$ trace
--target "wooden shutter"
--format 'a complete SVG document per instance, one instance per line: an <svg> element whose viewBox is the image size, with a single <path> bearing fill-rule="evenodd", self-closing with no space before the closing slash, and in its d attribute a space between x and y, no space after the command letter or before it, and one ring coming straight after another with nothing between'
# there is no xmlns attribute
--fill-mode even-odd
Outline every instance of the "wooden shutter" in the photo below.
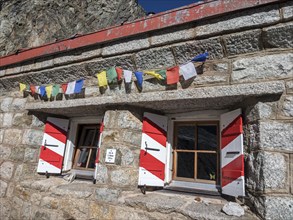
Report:
<svg viewBox="0 0 293 220"><path fill-rule="evenodd" d="M37 170L38 173L44 173L59 174L61 173L64 154L67 136L69 120L50 117L48 117L45 127L43 139L40 154Z"/></svg>
<svg viewBox="0 0 293 220"><path fill-rule="evenodd" d="M159 115L149 113L145 113L143 119L142 138L140 155L139 178L138 186L156 186L160 187L164 186L165 178L166 151L167 131L167 117Z"/></svg>
<svg viewBox="0 0 293 220"><path fill-rule="evenodd" d="M228 195L237 197L238 196L245 196L244 167L243 142L243 131L242 124L241 109L238 109L221 115L221 181L222 193Z"/></svg>

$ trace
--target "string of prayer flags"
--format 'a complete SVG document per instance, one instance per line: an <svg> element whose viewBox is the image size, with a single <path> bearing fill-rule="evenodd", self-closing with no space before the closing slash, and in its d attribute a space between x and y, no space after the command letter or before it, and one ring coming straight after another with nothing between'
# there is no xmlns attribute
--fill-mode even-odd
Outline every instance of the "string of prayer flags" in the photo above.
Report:
<svg viewBox="0 0 293 220"><path fill-rule="evenodd" d="M167 69L166 75L167 77L167 83L168 85L175 84L179 82L179 66L177 66Z"/></svg>
<svg viewBox="0 0 293 220"><path fill-rule="evenodd" d="M125 70L123 71L125 83L131 83L132 77L132 71L128 70Z"/></svg>
<svg viewBox="0 0 293 220"><path fill-rule="evenodd" d="M196 62L205 62L209 55L208 52L207 52L200 54L194 57L191 61Z"/></svg>
<svg viewBox="0 0 293 220"><path fill-rule="evenodd" d="M104 87L108 85L106 74L106 71L103 71L97 74L96 73L96 77L98 78L98 86L100 87Z"/></svg>
<svg viewBox="0 0 293 220"><path fill-rule="evenodd" d="M65 95L65 93L67 89L68 83L63 83L61 86L63 92Z"/></svg>
<svg viewBox="0 0 293 220"><path fill-rule="evenodd" d="M123 79L123 69L118 67L114 68L116 69L117 76L117 80L120 81Z"/></svg>
<svg viewBox="0 0 293 220"><path fill-rule="evenodd" d="M39 93L42 97L45 96L46 93L45 86L40 86L39 89Z"/></svg>
<svg viewBox="0 0 293 220"><path fill-rule="evenodd" d="M187 80L191 78L196 76L197 74L194 64L191 62L187 62L189 63L180 66L179 71L182 76L183 76L184 80Z"/></svg>
<svg viewBox="0 0 293 220"><path fill-rule="evenodd" d="M135 75L137 80L137 86L141 89L142 89L143 79L143 72L134 72Z"/></svg>
<svg viewBox="0 0 293 220"><path fill-rule="evenodd" d="M60 86L58 85L53 85L52 92L52 96L55 97L59 94Z"/></svg>
<svg viewBox="0 0 293 220"><path fill-rule="evenodd" d="M144 71L145 74L150 75L154 77L159 80L163 80L163 77L155 71Z"/></svg>
<svg viewBox="0 0 293 220"><path fill-rule="evenodd" d="M117 73L115 67L112 67L106 71L107 75L108 83L111 84L117 83Z"/></svg>
<svg viewBox="0 0 293 220"><path fill-rule="evenodd" d="M21 92L25 90L26 90L26 84L20 83L19 84L20 90Z"/></svg>
<svg viewBox="0 0 293 220"><path fill-rule="evenodd" d="M80 93L82 89L84 81L85 80L81 79L76 81L70 82L69 81L65 94L71 95L70 94Z"/></svg>
<svg viewBox="0 0 293 220"><path fill-rule="evenodd" d="M52 94L52 90L53 86L51 85L47 86L45 88L48 100L49 99L50 99Z"/></svg>

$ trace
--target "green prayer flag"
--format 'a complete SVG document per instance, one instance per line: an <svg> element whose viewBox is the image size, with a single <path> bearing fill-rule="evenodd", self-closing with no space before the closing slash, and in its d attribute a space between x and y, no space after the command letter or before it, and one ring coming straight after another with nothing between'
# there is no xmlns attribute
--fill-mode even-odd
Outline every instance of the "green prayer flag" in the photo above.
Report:
<svg viewBox="0 0 293 220"><path fill-rule="evenodd" d="M60 85L53 85L52 94L53 97L55 97L58 93L59 95Z"/></svg>
<svg viewBox="0 0 293 220"><path fill-rule="evenodd" d="M156 70L155 72L159 74L163 79L164 81L166 78L166 70Z"/></svg>
<svg viewBox="0 0 293 220"><path fill-rule="evenodd" d="M108 82L109 84L116 83L117 83L117 73L115 67L112 67L106 71L107 75Z"/></svg>

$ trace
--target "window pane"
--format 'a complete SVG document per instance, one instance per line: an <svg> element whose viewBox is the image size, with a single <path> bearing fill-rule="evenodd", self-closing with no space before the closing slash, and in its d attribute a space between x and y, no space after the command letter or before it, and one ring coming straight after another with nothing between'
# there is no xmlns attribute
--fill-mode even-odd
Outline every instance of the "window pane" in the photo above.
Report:
<svg viewBox="0 0 293 220"><path fill-rule="evenodd" d="M194 150L195 142L195 126L178 126L177 129L177 149L188 150Z"/></svg>
<svg viewBox="0 0 293 220"><path fill-rule="evenodd" d="M97 152L97 148L93 148L91 154L89 163L88 168L95 168L95 161Z"/></svg>
<svg viewBox="0 0 293 220"><path fill-rule="evenodd" d="M216 177L217 169L217 158L216 153L198 153L197 162L197 179L212 180L216 180L217 176Z"/></svg>
<svg viewBox="0 0 293 220"><path fill-rule="evenodd" d="M91 146L92 144L93 139L95 134L95 129L86 129L86 131L85 138L84 138L82 146Z"/></svg>
<svg viewBox="0 0 293 220"><path fill-rule="evenodd" d="M89 150L91 149L86 148L82 148L81 147L80 152L77 163L77 167L86 167L88 156L89 154Z"/></svg>
<svg viewBox="0 0 293 220"><path fill-rule="evenodd" d="M197 150L211 150L216 151L217 149L218 142L217 131L217 126L213 125L201 125L197 127L197 138L198 136L197 145Z"/></svg>
<svg viewBox="0 0 293 220"><path fill-rule="evenodd" d="M177 177L194 178L194 153L184 152L177 152Z"/></svg>

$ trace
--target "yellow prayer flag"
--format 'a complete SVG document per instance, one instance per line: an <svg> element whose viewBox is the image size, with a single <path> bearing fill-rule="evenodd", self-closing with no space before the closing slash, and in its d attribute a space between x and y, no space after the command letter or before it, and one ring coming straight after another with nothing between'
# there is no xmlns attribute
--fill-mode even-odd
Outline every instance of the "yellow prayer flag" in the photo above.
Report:
<svg viewBox="0 0 293 220"><path fill-rule="evenodd" d="M160 80L163 80L163 77L159 74L154 71L144 71L144 73L155 77L156 78Z"/></svg>
<svg viewBox="0 0 293 220"><path fill-rule="evenodd" d="M103 87L108 85L106 74L106 71L103 71L97 74L96 75L98 79L98 85L99 87Z"/></svg>
<svg viewBox="0 0 293 220"><path fill-rule="evenodd" d="M49 99L51 98L53 86L51 85L47 86L45 88L48 100Z"/></svg>
<svg viewBox="0 0 293 220"><path fill-rule="evenodd" d="M19 84L20 90L21 92L25 90L26 88L26 84L20 83Z"/></svg>

